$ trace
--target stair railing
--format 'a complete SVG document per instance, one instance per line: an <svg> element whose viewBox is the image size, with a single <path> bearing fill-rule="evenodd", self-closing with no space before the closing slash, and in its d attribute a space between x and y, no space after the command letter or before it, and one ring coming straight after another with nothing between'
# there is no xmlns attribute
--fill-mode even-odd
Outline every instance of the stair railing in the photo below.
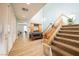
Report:
<svg viewBox="0 0 79 59"><path fill-rule="evenodd" d="M64 23L63 24L63 19L61 18L62 16L61 14L56 20L54 23L55 24L51 26L53 27L50 27L48 31L46 32L48 33L44 33L48 36L42 40L44 40L43 43L44 54L50 56L52 56L52 52L51 47L50 45L54 38L57 32Z"/></svg>
<svg viewBox="0 0 79 59"><path fill-rule="evenodd" d="M57 31L60 26L61 28L62 23L63 25L62 15L61 15L58 17L57 18L53 25L49 27L49 28L44 34L44 42L48 42L46 43L50 42L51 38L52 40L52 35L53 37L56 31Z"/></svg>
<svg viewBox="0 0 79 59"><path fill-rule="evenodd" d="M56 19L56 21L54 22L54 24L51 23L48 25L44 32L43 32L43 36L45 39L49 39L51 35L53 33L51 32L53 29L54 28L57 27L57 22L59 23L58 26L63 20L61 20L61 18L63 16L67 17L67 18L71 18L63 14L62 14ZM50 32L51 32L51 33ZM50 34L50 35L49 35Z"/></svg>
<svg viewBox="0 0 79 59"><path fill-rule="evenodd" d="M44 39L46 37L46 33L49 31L52 26L52 23L50 23L44 31L43 34Z"/></svg>
<svg viewBox="0 0 79 59"><path fill-rule="evenodd" d="M44 31L44 33L46 33L52 25L52 23L50 23Z"/></svg>

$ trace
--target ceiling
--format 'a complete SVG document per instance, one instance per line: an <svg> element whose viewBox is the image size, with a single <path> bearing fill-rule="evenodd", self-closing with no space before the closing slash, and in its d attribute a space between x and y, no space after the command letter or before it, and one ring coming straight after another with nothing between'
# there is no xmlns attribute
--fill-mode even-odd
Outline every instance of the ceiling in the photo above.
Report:
<svg viewBox="0 0 79 59"><path fill-rule="evenodd" d="M15 14L17 18L18 19L20 20L18 21L24 22L22 21L29 20L42 8L45 4L46 3L33 3L29 4L23 3L13 3L12 6L15 12Z"/></svg>

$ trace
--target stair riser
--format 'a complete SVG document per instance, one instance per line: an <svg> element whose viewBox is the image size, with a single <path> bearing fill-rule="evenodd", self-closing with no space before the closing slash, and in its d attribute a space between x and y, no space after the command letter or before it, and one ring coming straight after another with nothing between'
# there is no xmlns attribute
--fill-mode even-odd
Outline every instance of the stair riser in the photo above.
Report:
<svg viewBox="0 0 79 59"><path fill-rule="evenodd" d="M53 56L63 56L63 55L54 50L52 50Z"/></svg>
<svg viewBox="0 0 79 59"><path fill-rule="evenodd" d="M61 26L64 27L79 27L79 26Z"/></svg>
<svg viewBox="0 0 79 59"><path fill-rule="evenodd" d="M79 30L79 28L62 28L64 27L60 28L62 30Z"/></svg>
<svg viewBox="0 0 79 59"><path fill-rule="evenodd" d="M79 24L75 25L65 25L61 27L79 27Z"/></svg>
<svg viewBox="0 0 79 59"><path fill-rule="evenodd" d="M70 34L74 34L79 35L79 32L71 32L59 31L59 33L63 33Z"/></svg>
<svg viewBox="0 0 79 59"><path fill-rule="evenodd" d="M58 35L57 33L57 36L70 39L77 40L79 41L79 37L70 36L62 35Z"/></svg>
<svg viewBox="0 0 79 59"><path fill-rule="evenodd" d="M79 56L79 35L78 37L79 33L79 24L74 24L76 25L65 25L60 28L60 32L59 30L58 32L54 38L54 41L52 43L52 53L54 53L54 55L58 56L68 55L72 55ZM67 32L67 30L68 30L68 31ZM78 32L77 33L77 31L78 31ZM65 40L65 38L66 38L66 39ZM54 48L53 49L53 47L54 47ZM64 55L62 55L62 54L63 54Z"/></svg>
<svg viewBox="0 0 79 59"><path fill-rule="evenodd" d="M68 48L65 47L55 43L52 44L57 47L66 51L69 53L73 54L74 55L79 56L79 52L77 52Z"/></svg>
<svg viewBox="0 0 79 59"><path fill-rule="evenodd" d="M60 39L56 38L55 39L55 40L66 44L74 46L79 48L78 44L79 46L79 43L75 43L70 41Z"/></svg>

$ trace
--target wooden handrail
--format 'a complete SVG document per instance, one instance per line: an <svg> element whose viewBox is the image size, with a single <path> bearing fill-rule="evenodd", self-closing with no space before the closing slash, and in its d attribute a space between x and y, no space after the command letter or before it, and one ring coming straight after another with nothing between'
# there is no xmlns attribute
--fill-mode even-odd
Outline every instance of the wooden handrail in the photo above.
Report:
<svg viewBox="0 0 79 59"><path fill-rule="evenodd" d="M54 23L55 24L51 26L53 27L49 27L51 28L43 35L45 35L44 38L46 41L46 42L50 42L51 38L52 40L51 36L55 36L54 35L57 30L63 23L63 21L61 17L63 15L60 15L56 20Z"/></svg>

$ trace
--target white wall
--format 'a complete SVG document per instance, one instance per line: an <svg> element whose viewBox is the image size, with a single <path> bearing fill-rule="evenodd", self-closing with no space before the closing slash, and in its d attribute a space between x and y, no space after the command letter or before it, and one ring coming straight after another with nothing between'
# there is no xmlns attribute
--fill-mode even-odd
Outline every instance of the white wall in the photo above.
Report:
<svg viewBox="0 0 79 59"><path fill-rule="evenodd" d="M11 8L7 6L10 4L6 3L8 4L0 4L0 27L1 27L1 23L2 24L2 36L0 44L0 55L7 55L11 48L16 38L16 20L14 16L14 14ZM9 31L10 28L10 33ZM8 28L9 28L9 29L8 30ZM1 29L1 28L0 28L0 29Z"/></svg>
<svg viewBox="0 0 79 59"><path fill-rule="evenodd" d="M30 23L32 23L43 24L43 13L43 9L42 9L37 13L35 14L37 15L35 15L31 18ZM42 24L42 29L43 27L43 26Z"/></svg>
<svg viewBox="0 0 79 59"><path fill-rule="evenodd" d="M8 53L10 51L12 47L14 42L15 42L16 38L16 20L15 16L14 11L11 5L9 5L8 10L8 22L10 30L9 34L8 37L9 35L8 42Z"/></svg>
<svg viewBox="0 0 79 59"><path fill-rule="evenodd" d="M42 22L43 26L43 30L45 30L45 29L48 25L50 23L54 23L56 19L59 15L63 13L63 14L68 15L75 15L76 16L76 20L74 22L75 24L79 24L79 4L75 3L77 4L72 3L68 4L68 3L63 4L65 3L48 3L50 4L46 4L36 15L31 19L34 20L32 21L39 22L43 20L43 24ZM37 19L38 21L36 21ZM42 11L42 12L41 13L41 11ZM40 16L41 16L41 17L40 18ZM39 19L40 20L38 20L38 19ZM65 21L65 20L64 19L64 21Z"/></svg>
<svg viewBox="0 0 79 59"><path fill-rule="evenodd" d="M51 21L53 23L59 15L63 13L63 14L68 15L75 15L76 17L76 21L75 19L74 23L79 24L79 16L78 18L79 14L78 11L79 13L79 4L72 4L74 3L70 4L66 3L67 4L61 3L56 3L58 4L54 3L53 4L49 4L45 5L43 9L44 9L44 16L45 20L44 25L44 30L46 26L46 25L50 23ZM66 22L65 19L64 21ZM47 17L48 17L48 18L47 19ZM51 19L48 19L49 18Z"/></svg>
<svg viewBox="0 0 79 59"><path fill-rule="evenodd" d="M0 55L6 55L7 53L6 54L7 50L7 40L8 42L7 36L8 32L7 31L8 19L8 4L0 4L0 21L2 24L2 38L0 44L1 42L0 46L1 44L0 49L1 47L0 51Z"/></svg>

